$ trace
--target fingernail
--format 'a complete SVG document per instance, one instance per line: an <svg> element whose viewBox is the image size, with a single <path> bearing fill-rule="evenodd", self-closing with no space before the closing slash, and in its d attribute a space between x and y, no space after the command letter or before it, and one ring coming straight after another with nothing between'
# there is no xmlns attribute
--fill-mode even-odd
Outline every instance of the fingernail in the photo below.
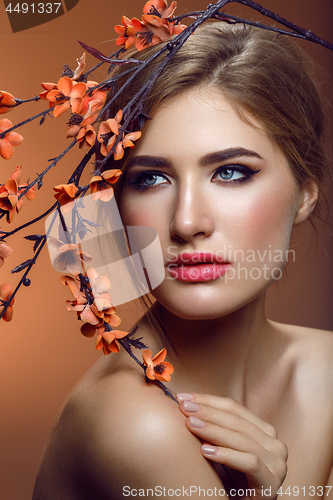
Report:
<svg viewBox="0 0 333 500"><path fill-rule="evenodd" d="M194 427L199 428L203 428L205 426L205 422L204 422L200 419L196 417L190 416L192 417L189 417L190 424Z"/></svg>
<svg viewBox="0 0 333 500"><path fill-rule="evenodd" d="M193 399L193 395L189 393L180 393L176 395L176 397L179 403L180 402L185 401L189 401Z"/></svg>
<svg viewBox="0 0 333 500"><path fill-rule="evenodd" d="M186 400L181 404L183 404L183 408L187 411L191 412L195 412L199 410L200 409L199 405L191 401L186 401Z"/></svg>
<svg viewBox="0 0 333 500"><path fill-rule="evenodd" d="M202 445L202 452L206 454L215 454L217 452L218 448L214 446L204 444L206 445Z"/></svg>

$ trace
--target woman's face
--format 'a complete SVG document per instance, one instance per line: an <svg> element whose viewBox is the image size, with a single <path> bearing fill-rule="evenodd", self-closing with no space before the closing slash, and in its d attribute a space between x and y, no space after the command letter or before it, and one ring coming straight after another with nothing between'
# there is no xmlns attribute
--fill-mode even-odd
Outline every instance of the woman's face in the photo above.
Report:
<svg viewBox="0 0 333 500"><path fill-rule="evenodd" d="M120 212L125 226L150 226L157 230L163 250L166 278L152 293L162 305L178 316L190 319L216 318L237 310L262 294L273 281L281 276L281 270L287 260L294 260L294 252L288 253L290 234L300 203L301 194L286 160L262 129L243 122L221 92L215 89L197 89L185 93L160 107L149 124L141 141L135 149L126 173L125 185L121 198Z"/></svg>

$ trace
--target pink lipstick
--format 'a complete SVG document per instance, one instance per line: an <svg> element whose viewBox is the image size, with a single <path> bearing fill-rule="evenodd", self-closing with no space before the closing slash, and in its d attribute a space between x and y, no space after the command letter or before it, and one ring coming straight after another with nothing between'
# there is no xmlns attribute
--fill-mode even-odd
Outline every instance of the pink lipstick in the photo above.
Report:
<svg viewBox="0 0 333 500"><path fill-rule="evenodd" d="M222 277L230 266L230 262L227 262L217 255L210 252L186 252L179 254L176 258L169 262L168 267L171 276L175 279L186 282L199 282L212 281Z"/></svg>

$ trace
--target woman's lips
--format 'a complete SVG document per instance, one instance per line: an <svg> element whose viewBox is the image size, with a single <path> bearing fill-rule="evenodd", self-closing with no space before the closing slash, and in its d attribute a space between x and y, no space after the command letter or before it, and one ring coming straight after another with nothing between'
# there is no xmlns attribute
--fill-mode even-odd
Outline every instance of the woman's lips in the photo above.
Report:
<svg viewBox="0 0 333 500"><path fill-rule="evenodd" d="M176 258L169 262L168 267L171 277L178 280L186 282L199 282L216 280L224 275L230 266L230 262L226 262L215 254L208 252L195 252L193 253L185 253L179 254Z"/></svg>

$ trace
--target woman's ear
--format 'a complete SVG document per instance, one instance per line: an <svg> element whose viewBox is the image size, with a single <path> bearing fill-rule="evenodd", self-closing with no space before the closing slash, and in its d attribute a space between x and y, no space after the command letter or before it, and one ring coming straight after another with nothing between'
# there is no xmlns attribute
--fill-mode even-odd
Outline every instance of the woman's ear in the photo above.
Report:
<svg viewBox="0 0 333 500"><path fill-rule="evenodd" d="M305 220L310 216L314 209L316 205L318 198L319 190L318 186L315 182L311 181L307 185L300 189L299 198L299 207L294 220L294 225L297 225Z"/></svg>

